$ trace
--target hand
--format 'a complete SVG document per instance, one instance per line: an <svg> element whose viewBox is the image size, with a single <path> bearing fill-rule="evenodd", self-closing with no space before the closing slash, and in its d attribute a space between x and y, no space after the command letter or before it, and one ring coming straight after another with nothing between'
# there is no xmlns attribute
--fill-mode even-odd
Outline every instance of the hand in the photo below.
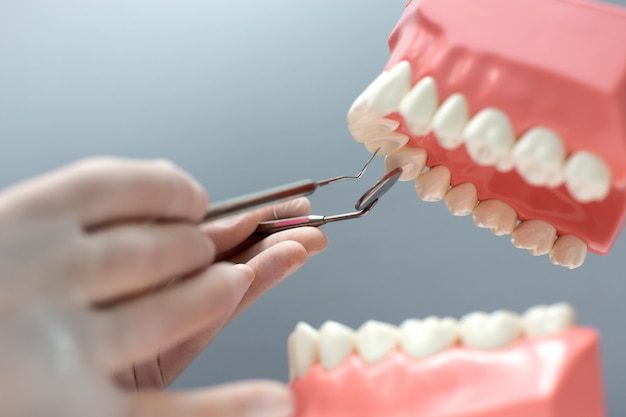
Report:
<svg viewBox="0 0 626 417"><path fill-rule="evenodd" d="M271 235L261 240L250 237L260 221L306 215L310 214L310 203L305 197L289 202L206 224L202 226L203 233L215 242L216 260L248 265L253 272L253 280L243 297L232 312L213 320L190 338L175 341L176 347L159 353L154 359L136 365L117 376L125 387L139 389L154 388L161 389L173 382L213 339L228 322L242 312L261 296L299 268L312 256L324 250L327 245L326 236L320 229L307 227L288 230Z"/></svg>
<svg viewBox="0 0 626 417"><path fill-rule="evenodd" d="M162 374L179 372L189 359L175 360L175 353L184 351L184 346L204 346L227 321L275 283L269 275L277 272L278 281L302 264L311 253L326 246L322 232L312 229L272 236L245 250L224 255L242 240L223 235L224 223L207 226L201 231L195 224L208 206L205 194L193 180L168 164L110 160L96 160L75 165L6 191L0 197L0 308L1 371L0 394L11 415L31 415L45 409L46 415L150 415L245 415L250 411L274 411L276 415L286 415L291 408L289 393L276 383L254 382L191 393L148 393L132 395L118 391L106 376L112 370L130 369L133 363L149 363L162 352L172 354ZM256 227L257 220L267 216L267 209L237 218L238 230ZM246 261L248 266L222 262L212 264L218 255L231 260ZM24 397L28 383L39 387ZM296 203L295 210L307 209L307 203ZM302 244L288 240L301 239ZM215 245L207 236L216 238Z"/></svg>

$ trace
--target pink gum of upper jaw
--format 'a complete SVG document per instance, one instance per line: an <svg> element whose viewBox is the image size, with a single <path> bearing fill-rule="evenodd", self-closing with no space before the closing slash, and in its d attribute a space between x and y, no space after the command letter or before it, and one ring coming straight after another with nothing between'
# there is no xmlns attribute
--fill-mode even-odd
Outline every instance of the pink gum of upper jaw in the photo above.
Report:
<svg viewBox="0 0 626 417"><path fill-rule="evenodd" d="M506 348L495 351L473 351L459 347L446 350L429 358L419 360L410 358L397 350L377 365L366 365L358 355L353 355L336 369L327 373L318 363L302 378L291 381L291 385L296 397L297 417L486 417L600 417L605 416L599 358L598 337L594 330L586 328L575 328L559 334L520 341Z"/></svg>
<svg viewBox="0 0 626 417"><path fill-rule="evenodd" d="M451 152L442 149L432 134L422 137L413 137L403 122L399 130L411 136L409 145L428 149L428 166L445 165L452 171L452 185L470 181L477 186L479 199L497 198L511 204L517 211L520 219L541 219L554 225L560 234L573 234L583 239L593 253L606 254L619 234L626 211L626 54L615 46L626 41L626 12L614 7L572 0L423 0L411 2L390 37L391 56L386 70L405 59L412 64L412 84L428 74L436 79L440 101L457 91L467 97L471 116L486 107L497 107L509 115L518 138L531 127L541 125L556 131L565 141L568 152L585 149L600 155L612 168L613 186L609 196L602 202L582 204L573 199L564 186L554 189L529 186L514 170L503 174L490 167L479 166L470 159L463 146ZM390 117L402 122L402 118L394 113Z"/></svg>

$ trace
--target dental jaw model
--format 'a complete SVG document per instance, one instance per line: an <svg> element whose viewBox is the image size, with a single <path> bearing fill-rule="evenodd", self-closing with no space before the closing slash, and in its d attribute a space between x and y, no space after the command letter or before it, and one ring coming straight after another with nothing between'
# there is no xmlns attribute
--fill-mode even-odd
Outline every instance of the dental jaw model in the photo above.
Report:
<svg viewBox="0 0 626 417"><path fill-rule="evenodd" d="M570 268L581 266L588 251L606 255L621 230L626 205L626 54L614 47L626 40L626 12L616 7L577 0L412 0L390 37L391 57L384 70L356 100L348 113L348 126L353 137L371 151L386 155L387 170L403 167L403 181L414 180L417 193L424 201L443 201L453 215L472 215L476 226L487 228L497 235L510 235L513 244L535 255L549 255L551 262Z"/></svg>
<svg viewBox="0 0 626 417"><path fill-rule="evenodd" d="M288 341L291 384L296 400L298 417L528 417L604 417L597 334L592 329L574 326L574 312L568 304L557 304L552 306L535 306L521 316L507 311L497 311L491 314L477 312L466 315L460 320L430 317L423 320L409 319L398 327L370 320L355 331L337 322L327 322L318 330L299 322Z"/></svg>

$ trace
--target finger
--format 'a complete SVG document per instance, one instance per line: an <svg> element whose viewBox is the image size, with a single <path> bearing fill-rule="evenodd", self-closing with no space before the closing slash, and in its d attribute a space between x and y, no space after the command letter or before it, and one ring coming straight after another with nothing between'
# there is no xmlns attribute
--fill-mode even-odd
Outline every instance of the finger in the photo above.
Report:
<svg viewBox="0 0 626 417"><path fill-rule="evenodd" d="M188 392L142 393L134 395L133 416L142 417L169 417L174 416L197 417L215 416L226 417L287 417L293 415L294 409L294 403L291 392L283 385L274 382L264 381L250 381L219 386L211 389Z"/></svg>
<svg viewBox="0 0 626 417"><path fill-rule="evenodd" d="M220 263L212 266L199 275L162 290L131 301L102 310L96 310L95 325L100 337L96 359L100 359L100 364L108 369L121 369L134 363L141 363L155 357L159 352L172 347L178 342L212 326L221 327L230 316L254 278L253 273L248 266Z"/></svg>
<svg viewBox="0 0 626 417"><path fill-rule="evenodd" d="M231 318L232 319L246 309L266 292L273 288L288 276L305 264L309 256L307 250L298 242L286 240L278 243L270 247L250 260L247 264L254 272L255 277L247 292L237 306Z"/></svg>
<svg viewBox="0 0 626 417"><path fill-rule="evenodd" d="M87 239L90 257L82 260L90 270L80 275L78 283L92 302L111 300L153 288L175 277L187 275L211 263L215 255L214 245L195 226L184 223L152 223L141 226L128 224L106 228L90 235Z"/></svg>
<svg viewBox="0 0 626 417"><path fill-rule="evenodd" d="M318 228L310 227L300 227L279 232L268 236L255 244L228 258L229 261L235 263L244 263L273 246L279 243L290 240L300 243L305 249L310 257L323 251L328 246L328 239L324 232Z"/></svg>
<svg viewBox="0 0 626 417"><path fill-rule="evenodd" d="M137 219L182 219L197 221L204 213L208 204L208 199L202 187L187 174L167 161L141 161L106 158L87 159L73 164L14 187L6 191L4 196L10 203L11 214L24 215L72 215L87 227L120 220Z"/></svg>
<svg viewBox="0 0 626 417"><path fill-rule="evenodd" d="M230 250L245 240L256 230L258 223L262 221L306 215L310 213L310 203L308 199L304 198L299 198L287 202L253 211L240 215L234 216L204 224L202 228L205 234L215 242L217 253L222 253Z"/></svg>
<svg viewBox="0 0 626 417"><path fill-rule="evenodd" d="M286 240L271 245L248 262L249 266L254 270L255 279L228 321L233 319L244 311L265 293L277 285L308 261L309 253L302 244L294 241ZM161 354L159 358L160 366L159 375L166 386L178 377L187 367L206 347L216 336L222 327L212 327L203 330L194 336L183 341L173 348ZM319 232L323 237L322 246L326 246L325 236L318 229L308 228L304 228L300 230L310 229L311 232ZM285 237L290 236L285 232L281 232ZM151 374L156 375L153 367ZM275 234L277 239L279 234Z"/></svg>

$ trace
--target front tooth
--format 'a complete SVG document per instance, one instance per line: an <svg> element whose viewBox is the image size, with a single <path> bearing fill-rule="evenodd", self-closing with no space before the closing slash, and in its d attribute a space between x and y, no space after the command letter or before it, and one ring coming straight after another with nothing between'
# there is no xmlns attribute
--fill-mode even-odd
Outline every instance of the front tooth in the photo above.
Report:
<svg viewBox="0 0 626 417"><path fill-rule="evenodd" d="M529 253L535 256L548 254L550 251L557 237L557 231L553 226L546 222L539 220L527 220L520 223L511 234L511 241L514 246L518 248L527 249Z"/></svg>
<svg viewBox="0 0 626 417"><path fill-rule="evenodd" d="M319 355L321 364L325 370L329 371L334 369L338 366L349 356L353 353L355 347L354 332L351 328L333 321L326 321L319 330Z"/></svg>
<svg viewBox="0 0 626 417"><path fill-rule="evenodd" d="M288 355L294 375L299 378L303 377L316 362L318 357L318 341L319 335L317 331L306 323L299 322L294 331L289 338L288 350L289 349Z"/></svg>
<svg viewBox="0 0 626 417"><path fill-rule="evenodd" d="M611 184L611 176L609 167L601 158L590 152L584 151L578 151L569 158L565 166L565 182L569 191L578 201L583 203L602 200L608 195Z"/></svg>
<svg viewBox="0 0 626 417"><path fill-rule="evenodd" d="M587 244L579 238L573 235L563 235L558 237L550 251L549 256L550 261L554 264L566 267L570 269L575 269L583 264L587 253Z"/></svg>
<svg viewBox="0 0 626 417"><path fill-rule="evenodd" d="M406 122L409 129L414 135L422 136L428 133L430 129L430 122L437 108L439 100L435 80L431 77L423 77L411 90L404 98L398 107L401 114Z"/></svg>
<svg viewBox="0 0 626 417"><path fill-rule="evenodd" d="M445 206L453 216L465 216L471 214L476 207L478 201L476 188L473 183L464 183L451 187L449 191L446 194L444 198Z"/></svg>
<svg viewBox="0 0 626 417"><path fill-rule="evenodd" d="M576 319L574 310L568 303L559 303L549 306L541 305L530 308L523 315L523 320L525 333L527 337L532 337L557 333L574 326Z"/></svg>
<svg viewBox="0 0 626 417"><path fill-rule="evenodd" d="M446 318L440 319L436 317L429 317L423 320L411 319L405 321L400 327L400 331L402 347L406 354L415 358L422 358L431 356L455 344L458 338L458 324L456 320L451 318Z"/></svg>
<svg viewBox="0 0 626 417"><path fill-rule="evenodd" d="M451 173L449 169L442 165L433 167L421 176L417 177L414 183L414 188L419 197L424 201L433 202L440 201L446 194L449 188Z"/></svg>
<svg viewBox="0 0 626 417"><path fill-rule="evenodd" d="M480 202L473 212L473 221L477 227L486 228L490 229L496 236L500 236L509 234L514 230L517 220L517 213L513 207L502 201L497 199L488 199Z"/></svg>
<svg viewBox="0 0 626 417"><path fill-rule="evenodd" d="M400 167L403 171L398 181L406 181L413 180L423 172L427 158L427 151L422 148L405 147L385 157L385 163L386 171L389 172L394 169Z"/></svg>
<svg viewBox="0 0 626 417"><path fill-rule="evenodd" d="M359 352L364 361L369 364L375 364L382 360L388 354L397 347L399 337L397 328L389 324L376 321L367 321L358 330L356 336L356 345Z"/></svg>
<svg viewBox="0 0 626 417"><path fill-rule="evenodd" d="M394 131L399 127L400 122L390 119L377 117L379 118L360 119L360 122L354 125L349 125L348 128L351 134L356 141L361 143L387 134Z"/></svg>
<svg viewBox="0 0 626 417"><path fill-rule="evenodd" d="M401 101L408 93L411 87L411 69L410 64L406 61L402 61L386 72L386 76L382 77L379 82L372 84L366 102L366 107L373 112L384 115L397 111Z"/></svg>
<svg viewBox="0 0 626 417"><path fill-rule="evenodd" d="M456 93L450 96L439 108L435 113L432 120L432 127L441 146L445 149L451 150L460 146L463 142L463 138L462 133L469 119L469 113L467 101L463 95Z"/></svg>
<svg viewBox="0 0 626 417"><path fill-rule="evenodd" d="M508 311L499 310L489 314L482 312L476 312L468 314L461 319L460 328L460 335L462 343L466 346L473 349L486 350L497 349L506 346L519 338L522 331L521 320L518 315Z"/></svg>
<svg viewBox="0 0 626 417"><path fill-rule="evenodd" d="M540 127L536 127L528 131L515 145L513 151L513 158L518 172L530 185L556 187L563 183L563 165L565 158L566 151L562 139L554 132L546 128Z"/></svg>
<svg viewBox="0 0 626 417"><path fill-rule="evenodd" d="M377 155L386 155L394 152L406 145L409 139L406 135L397 132L393 132L388 134L367 140L365 144L366 149L371 153L378 151Z"/></svg>
<svg viewBox="0 0 626 417"><path fill-rule="evenodd" d="M487 166L495 166L499 171L505 172L513 168L512 150L515 140L515 135L511 124L507 116L499 110L492 108L488 108L481 111L468 123L463 132L468 153L477 164Z"/></svg>

